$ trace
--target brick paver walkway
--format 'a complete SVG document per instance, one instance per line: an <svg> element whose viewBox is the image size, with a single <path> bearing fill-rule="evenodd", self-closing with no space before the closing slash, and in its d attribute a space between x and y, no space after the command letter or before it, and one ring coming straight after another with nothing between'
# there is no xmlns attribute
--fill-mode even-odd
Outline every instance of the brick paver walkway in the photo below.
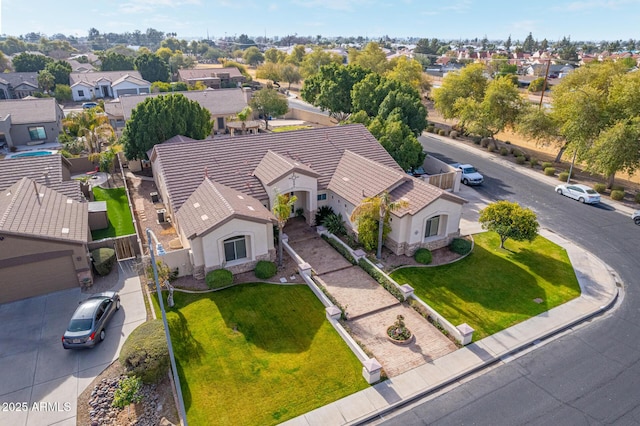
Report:
<svg viewBox="0 0 640 426"><path fill-rule="evenodd" d="M291 220L284 229L289 238L289 243L299 256L311 265L317 275L315 279L324 286L335 299L344 307L348 317L345 326L350 329L352 335L364 345L382 365L388 377L392 377L456 350L456 346L444 335L410 307L401 303L359 267L352 265L301 220ZM411 344L404 346L394 344L386 338L386 329L395 322L397 315L404 315L405 323L414 335L415 339Z"/></svg>

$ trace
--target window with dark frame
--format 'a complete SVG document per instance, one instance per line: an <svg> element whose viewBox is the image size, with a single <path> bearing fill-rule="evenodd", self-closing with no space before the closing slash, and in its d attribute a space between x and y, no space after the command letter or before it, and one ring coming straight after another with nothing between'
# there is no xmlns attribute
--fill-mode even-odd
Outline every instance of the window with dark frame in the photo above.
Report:
<svg viewBox="0 0 640 426"><path fill-rule="evenodd" d="M46 139L46 135L45 128L42 126L35 126L33 127L29 127L28 129L31 141L45 140Z"/></svg>
<svg viewBox="0 0 640 426"><path fill-rule="evenodd" d="M438 235L439 228L440 216L434 216L427 221L426 226L425 234L425 238L433 237Z"/></svg>
<svg viewBox="0 0 640 426"><path fill-rule="evenodd" d="M234 237L224 240L225 261L229 262L242 259L247 258L246 241L245 236L241 236L237 237Z"/></svg>

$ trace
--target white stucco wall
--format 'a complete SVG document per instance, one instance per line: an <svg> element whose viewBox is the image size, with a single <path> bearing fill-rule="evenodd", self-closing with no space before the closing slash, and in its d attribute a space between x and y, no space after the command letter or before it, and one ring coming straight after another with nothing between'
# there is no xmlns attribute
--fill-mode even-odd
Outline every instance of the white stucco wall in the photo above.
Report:
<svg viewBox="0 0 640 426"><path fill-rule="evenodd" d="M72 97L74 101L88 101L93 99L93 91L91 87L83 85L78 85L71 88L72 92ZM83 91L83 96L80 96L79 91Z"/></svg>
<svg viewBox="0 0 640 426"><path fill-rule="evenodd" d="M112 86L113 97L118 97L118 92L125 90L130 90L132 89L136 91L136 94L145 93L150 93L150 85L139 85L129 81L124 81Z"/></svg>
<svg viewBox="0 0 640 426"><path fill-rule="evenodd" d="M202 237L195 238L192 242L192 249L194 256L194 264L199 265L204 264L205 270L232 266L237 263L243 263L255 260L257 257L267 255L270 249L274 249L273 240L273 225L270 223L266 224L239 219L235 219L228 222ZM224 252L224 240L234 237L243 235L247 237L247 258L234 262L225 263Z"/></svg>
<svg viewBox="0 0 640 426"><path fill-rule="evenodd" d="M437 237L431 237L434 241L458 231L460 218L462 213L462 205L440 198L428 206L412 216L406 214L402 219L392 214L392 229L388 237L399 243L407 242L409 244L416 244L425 241L424 237L427 221L434 216L446 216L446 222L441 218L440 225Z"/></svg>

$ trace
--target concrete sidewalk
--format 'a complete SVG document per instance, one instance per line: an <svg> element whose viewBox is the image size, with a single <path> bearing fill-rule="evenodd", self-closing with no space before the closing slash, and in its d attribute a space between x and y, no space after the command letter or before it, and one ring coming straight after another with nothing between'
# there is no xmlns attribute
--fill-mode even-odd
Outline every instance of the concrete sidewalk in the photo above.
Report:
<svg viewBox="0 0 640 426"><path fill-rule="evenodd" d="M381 416L400 406L439 390L508 356L569 328L611 307L617 299L618 289L614 272L596 257L567 240L543 228L539 234L565 248L576 273L581 289L581 296L569 302L486 338L359 392L290 420L283 424L289 426L316 425L335 425L358 424ZM478 211L488 203L474 190L464 187L461 195L468 200L460 227L463 235L480 232L481 228L477 221Z"/></svg>

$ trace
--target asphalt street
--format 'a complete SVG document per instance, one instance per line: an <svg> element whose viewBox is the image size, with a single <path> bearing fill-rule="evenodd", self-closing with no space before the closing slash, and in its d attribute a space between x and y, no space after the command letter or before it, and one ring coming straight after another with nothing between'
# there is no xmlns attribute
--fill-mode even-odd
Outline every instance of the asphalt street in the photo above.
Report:
<svg viewBox="0 0 640 426"><path fill-rule="evenodd" d="M474 378L465 380L456 386L385 416L374 423L388 425L460 425L465 424L488 425L511 425L640 424L640 288L640 229L628 216L615 211L605 200L600 206L589 206L556 194L551 184L536 180L515 170L516 166L506 167L493 159L487 159L461 148L456 141L443 142L434 138L422 137L421 141L429 153L448 162L472 163L485 177L485 183L476 189L485 197L494 200L504 199L517 202L535 211L541 225L572 241L596 255L618 273L624 288L624 296L618 308L534 349L512 358Z"/></svg>

